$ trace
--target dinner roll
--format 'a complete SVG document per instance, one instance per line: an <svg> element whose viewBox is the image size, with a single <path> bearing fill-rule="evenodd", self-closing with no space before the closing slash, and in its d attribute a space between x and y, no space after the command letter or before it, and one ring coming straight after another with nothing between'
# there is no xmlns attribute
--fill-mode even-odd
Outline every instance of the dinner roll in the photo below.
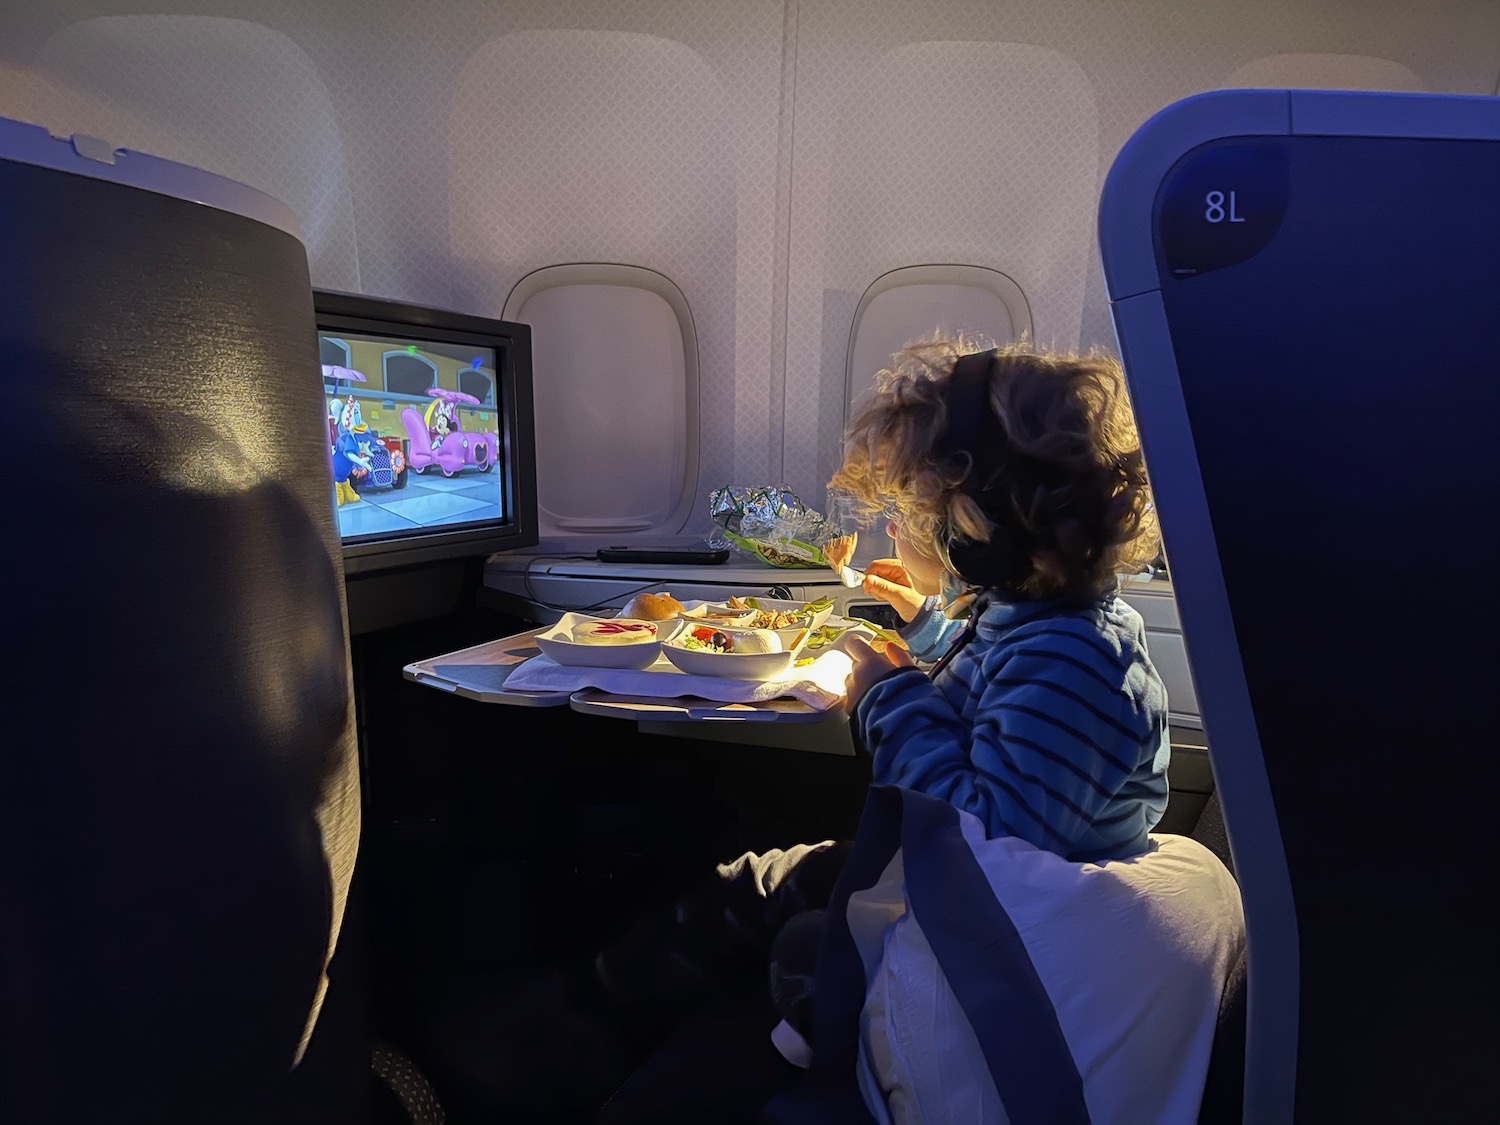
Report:
<svg viewBox="0 0 1500 1125"><path fill-rule="evenodd" d="M675 617L685 609L684 605L668 593L641 593L632 598L620 611L619 617L649 621L668 620Z"/></svg>

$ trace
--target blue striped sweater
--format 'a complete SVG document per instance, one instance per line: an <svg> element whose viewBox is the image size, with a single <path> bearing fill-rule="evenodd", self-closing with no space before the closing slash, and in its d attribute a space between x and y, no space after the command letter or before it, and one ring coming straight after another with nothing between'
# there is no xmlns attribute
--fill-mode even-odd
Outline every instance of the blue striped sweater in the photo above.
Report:
<svg viewBox="0 0 1500 1125"><path fill-rule="evenodd" d="M857 735L873 756L873 780L924 792L974 814L986 825L988 837L1015 836L1074 861L1118 859L1141 853L1166 807L1169 746L1165 687L1147 655L1142 618L1117 596L1109 595L1083 606L1049 602L990 604L980 616L975 637L933 681L919 669L903 669L875 683L857 705L853 718ZM939 598L930 598L921 613L901 631L915 657L928 662L940 657L964 624L944 617Z"/></svg>

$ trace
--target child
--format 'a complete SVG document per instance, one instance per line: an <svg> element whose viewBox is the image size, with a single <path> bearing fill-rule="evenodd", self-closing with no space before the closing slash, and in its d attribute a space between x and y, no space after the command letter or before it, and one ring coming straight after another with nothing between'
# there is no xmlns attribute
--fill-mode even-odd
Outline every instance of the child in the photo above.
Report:
<svg viewBox="0 0 1500 1125"><path fill-rule="evenodd" d="M875 396L848 431L845 460L829 484L860 515L887 512L897 555L868 566L863 590L891 605L906 623L900 632L917 659L938 661L929 677L895 645L880 650L851 639L847 702L857 739L873 756L873 780L935 795L979 817L991 837L1013 835L1071 860L1108 860L1140 854L1166 807L1168 746L1165 689L1146 652L1142 618L1116 595L1118 572L1141 570L1159 550L1147 477L1121 371L1115 360L1005 348L960 359L961 343L935 342L906 348L877 379Z"/></svg>
<svg viewBox="0 0 1500 1125"><path fill-rule="evenodd" d="M937 662L926 674L900 649L849 640L848 704L856 738L873 756L873 780L935 795L978 816L990 836L1014 835L1065 858L1105 860L1140 854L1167 804L1165 688L1146 655L1142 620L1115 595L1118 571L1138 569L1157 555L1155 527L1143 462L1119 367L1106 358L1038 354L1018 347L976 354L959 365L962 342L932 342L902 350L849 432L844 462L829 484L862 517L887 511L898 557L869 565L863 589L893 606L906 623L901 634L918 660ZM821 918L849 849L827 842L738 858L667 909L642 919L602 950L585 982L597 1009L641 1043L660 1043L684 1019L686 1030L617 1090L602 1118L611 1123L672 1119L691 1110L704 1120L750 1121L757 1106L800 1073L773 1054L767 1034L780 1016L775 1048L802 1066ZM691 1020L706 1000L729 995L742 1006L726 1038ZM726 1056L744 1083L725 1097ZM750 1025L752 1045L734 1040Z"/></svg>
<svg viewBox="0 0 1500 1125"><path fill-rule="evenodd" d="M847 864L823 914L790 919L771 943L772 991L784 1020L771 1034L787 1059L812 1067L808 1079L777 1094L756 1123L841 1119L862 1105L872 1119L904 1123L1009 1120L1197 1121L1225 980L1244 948L1244 916L1233 879L1212 852L1185 836L1149 836L1167 807L1166 692L1146 652L1143 620L1117 596L1118 575L1150 564L1159 546L1143 460L1118 363L1100 356L1041 354L1019 347L969 354L962 344L935 342L902 351L849 431L843 464L829 484L861 514L887 513L897 555L866 567L865 591L891 604L905 622L900 634L927 673L899 648L851 640L847 701L856 738L871 755L874 790Z"/></svg>
<svg viewBox="0 0 1500 1125"><path fill-rule="evenodd" d="M1159 542L1142 455L1119 364L1107 357L1040 353L1017 345L982 353L959 341L934 341L907 347L877 376L874 394L846 434L844 461L828 485L861 522L883 512L898 555L866 566L863 591L890 604L905 623L899 633L917 660L933 664L925 673L902 648L847 638L842 646L853 662L845 694L856 741L872 755L872 781L926 793L977 816L989 837L1015 837L1071 861L1102 862L1141 855L1166 808L1169 748L1165 687L1147 656L1142 618L1116 595L1119 572L1140 570L1158 555ZM775 1030L783 1052L804 1062L818 939L813 926L788 924L771 947L772 985L786 1023Z"/></svg>

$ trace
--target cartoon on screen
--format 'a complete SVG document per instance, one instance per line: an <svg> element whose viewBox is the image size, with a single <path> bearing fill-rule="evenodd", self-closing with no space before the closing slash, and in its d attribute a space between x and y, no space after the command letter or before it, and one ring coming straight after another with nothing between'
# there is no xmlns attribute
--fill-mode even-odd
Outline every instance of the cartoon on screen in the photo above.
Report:
<svg viewBox="0 0 1500 1125"><path fill-rule="evenodd" d="M433 400L421 415L414 407L403 410L402 421L410 440L413 470L419 474L435 465L444 476L453 477L468 466L482 473L488 473L495 463L498 438L494 432L471 432L464 429L461 404L480 406L479 400L471 394L434 387L426 392Z"/></svg>
<svg viewBox="0 0 1500 1125"><path fill-rule="evenodd" d="M434 343L417 344L375 337L333 336L325 333L320 339L333 500L341 535L347 539L489 520L501 515L501 482L495 470L500 448L494 353L460 355L457 346Z"/></svg>

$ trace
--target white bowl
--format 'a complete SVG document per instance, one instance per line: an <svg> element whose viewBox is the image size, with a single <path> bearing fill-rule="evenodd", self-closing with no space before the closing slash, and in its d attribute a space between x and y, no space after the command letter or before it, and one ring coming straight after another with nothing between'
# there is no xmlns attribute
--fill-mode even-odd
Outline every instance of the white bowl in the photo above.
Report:
<svg viewBox="0 0 1500 1125"><path fill-rule="evenodd" d="M811 627L814 631L825 626L839 631L837 636L842 636L849 632L859 632L868 639L874 638L876 634L873 626L859 619L846 617L831 613ZM808 643L801 654L802 658L818 655L836 643L837 637L833 641L823 644ZM783 630L783 647L790 650L800 629Z"/></svg>
<svg viewBox="0 0 1500 1125"><path fill-rule="evenodd" d="M601 621L610 619L575 613L565 613L556 625L536 635L535 640L542 652L557 663L563 665L618 669L644 669L657 661L662 652L662 639L670 622L649 622L657 627L657 639L621 645L600 645L579 643L570 639L573 626L585 621Z"/></svg>
<svg viewBox="0 0 1500 1125"><path fill-rule="evenodd" d="M781 678L791 668L791 654L785 651L767 652L717 652L707 649L687 648L681 643L687 634L683 632L663 643L663 651L669 661L684 673L714 677L763 681Z"/></svg>
<svg viewBox="0 0 1500 1125"><path fill-rule="evenodd" d="M796 624L774 630L781 639L783 650L790 651L800 639L804 630L812 631L821 627L832 616L832 605L816 612L809 618L799 618ZM800 609L800 603L786 603Z"/></svg>
<svg viewBox="0 0 1500 1125"><path fill-rule="evenodd" d="M808 615L799 616L792 625L771 629L781 639L783 650L790 651L800 638L804 629L816 630L829 620L833 611L833 606L829 605ZM754 619L759 611L788 614L800 613L806 603L798 601L757 597L757 608L748 611L745 627L750 627L748 622Z"/></svg>
<svg viewBox="0 0 1500 1125"><path fill-rule="evenodd" d="M702 602L689 602L685 611L678 614L678 618L696 625L712 625L717 628L729 627L733 628L744 627L756 614L755 609L732 609L726 603Z"/></svg>
<svg viewBox="0 0 1500 1125"><path fill-rule="evenodd" d="M753 620L757 611L786 614L800 614L806 602L801 601L756 596L756 607L750 611ZM790 648L790 643L807 621L808 616L801 616L790 625L775 629L787 643L786 647ZM815 612L810 618L819 625L833 612L831 603L827 608Z"/></svg>

